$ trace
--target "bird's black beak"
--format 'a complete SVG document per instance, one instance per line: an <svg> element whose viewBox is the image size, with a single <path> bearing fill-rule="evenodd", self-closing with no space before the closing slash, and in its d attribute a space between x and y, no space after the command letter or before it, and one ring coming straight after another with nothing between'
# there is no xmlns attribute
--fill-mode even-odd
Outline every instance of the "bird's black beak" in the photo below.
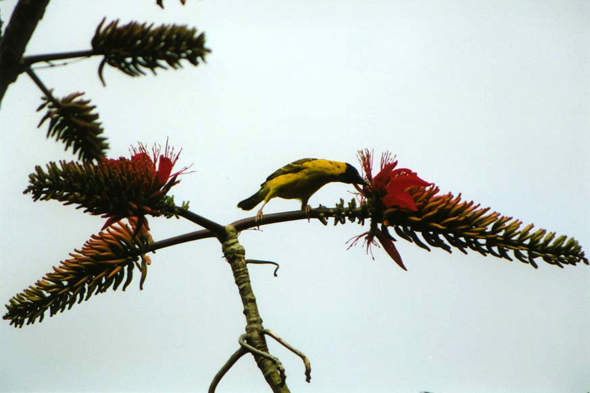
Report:
<svg viewBox="0 0 590 393"><path fill-rule="evenodd" d="M354 182L354 183L359 184L366 184L367 182L358 174L357 173L357 178Z"/></svg>
<svg viewBox="0 0 590 393"><path fill-rule="evenodd" d="M346 172L344 176L346 180L345 181L346 183L355 184L366 184L366 182L360 175L357 169L352 166L353 165L347 164Z"/></svg>

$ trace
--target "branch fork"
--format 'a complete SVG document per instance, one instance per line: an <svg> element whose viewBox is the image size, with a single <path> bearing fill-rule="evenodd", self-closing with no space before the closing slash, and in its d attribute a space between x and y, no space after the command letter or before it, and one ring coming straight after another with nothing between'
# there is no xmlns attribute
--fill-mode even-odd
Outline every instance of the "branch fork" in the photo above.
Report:
<svg viewBox="0 0 590 393"><path fill-rule="evenodd" d="M266 262L245 260L245 251L243 247L238 241L238 232L234 226L229 225L225 228L225 236L219 237L221 242L224 255L231 267L237 287L238 287L243 306L243 312L246 318L246 332L239 337L240 348L230 357L213 379L209 389L209 393L214 393L217 386L223 377L240 358L247 353L251 353L267 382L274 392L289 393L286 383L286 376L284 367L278 358L270 354L266 341L265 336L269 336L301 358L305 366L306 381L311 382L311 368L309 360L304 354L287 343L275 333L268 329L264 329L263 324L252 288L247 267L247 262Z"/></svg>

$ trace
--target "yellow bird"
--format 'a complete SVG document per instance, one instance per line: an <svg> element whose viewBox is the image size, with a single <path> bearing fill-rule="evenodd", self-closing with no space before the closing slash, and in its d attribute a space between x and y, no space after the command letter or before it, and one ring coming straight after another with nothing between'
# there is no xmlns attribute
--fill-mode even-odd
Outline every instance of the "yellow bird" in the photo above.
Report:
<svg viewBox="0 0 590 393"><path fill-rule="evenodd" d="M257 215L258 220L262 217L262 211L264 207L272 198L279 197L285 199L299 199L302 204L301 210L308 210L307 203L310 197L323 186L331 182L340 182L350 184L364 183L363 179L355 168L347 163L321 159L305 158L288 164L271 174L261 186L260 190L250 197L240 202L237 206L244 210L251 210L261 202L264 202Z"/></svg>

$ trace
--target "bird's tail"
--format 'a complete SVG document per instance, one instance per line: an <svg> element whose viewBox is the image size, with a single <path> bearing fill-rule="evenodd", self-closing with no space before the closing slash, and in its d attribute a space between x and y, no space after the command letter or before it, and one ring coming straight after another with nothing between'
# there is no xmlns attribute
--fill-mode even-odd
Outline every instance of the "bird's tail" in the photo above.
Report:
<svg viewBox="0 0 590 393"><path fill-rule="evenodd" d="M237 206L242 209L247 211L251 210L257 205L261 202L262 202L264 198L263 193L259 191L253 195L246 199L240 202Z"/></svg>

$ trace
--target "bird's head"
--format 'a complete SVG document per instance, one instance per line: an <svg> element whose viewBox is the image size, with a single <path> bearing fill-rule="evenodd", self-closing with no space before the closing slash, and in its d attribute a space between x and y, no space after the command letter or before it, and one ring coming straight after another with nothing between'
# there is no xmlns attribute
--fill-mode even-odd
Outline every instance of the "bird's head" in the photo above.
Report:
<svg viewBox="0 0 590 393"><path fill-rule="evenodd" d="M345 172L341 175L340 180L341 182L351 184L363 184L366 182L365 181L361 176L355 167L347 163L346 162L346 167Z"/></svg>

